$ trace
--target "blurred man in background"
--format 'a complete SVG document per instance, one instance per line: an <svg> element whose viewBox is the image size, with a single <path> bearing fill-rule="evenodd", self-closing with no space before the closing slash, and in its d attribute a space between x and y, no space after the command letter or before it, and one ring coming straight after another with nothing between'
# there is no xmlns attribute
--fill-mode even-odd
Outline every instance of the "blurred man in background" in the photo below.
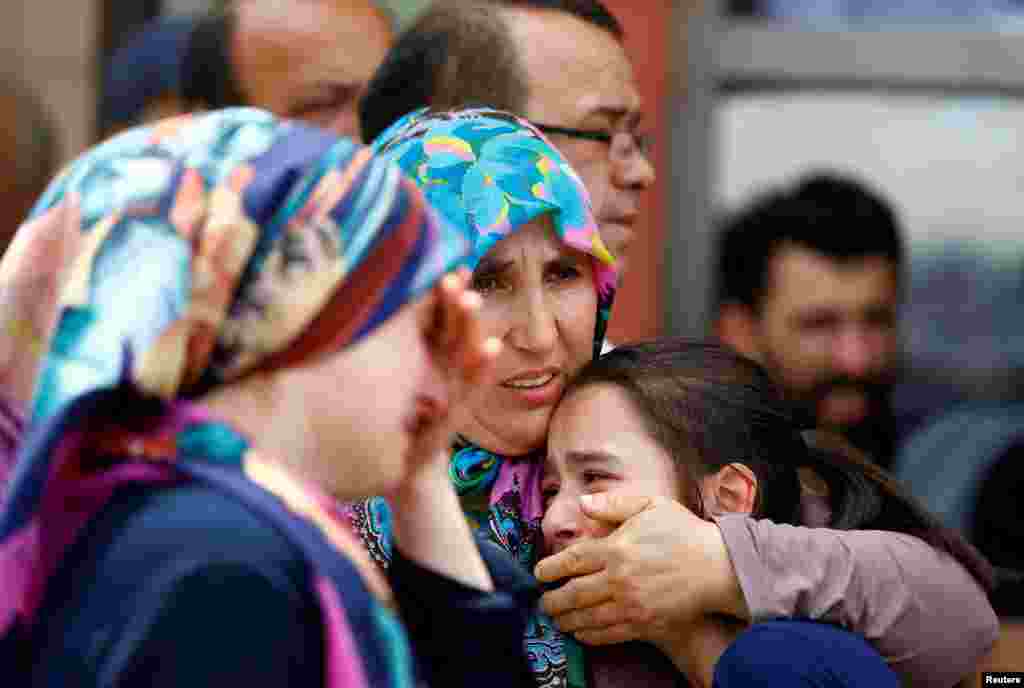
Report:
<svg viewBox="0 0 1024 688"><path fill-rule="evenodd" d="M159 17L146 24L121 44L105 65L98 126L101 138L106 138L130 127L197 109L214 108L218 99L208 95L199 95L194 75L185 76L191 69L188 56L200 54L191 44L200 33L196 28L202 23L213 24L223 18L183 16ZM223 54L214 59L205 54L202 60L210 77L227 72Z"/></svg>
<svg viewBox="0 0 1024 688"><path fill-rule="evenodd" d="M234 0L225 14L195 17L165 17L155 20L126 42L108 64L100 127L104 136L137 124L188 111L247 105L316 124L343 136L358 138L357 102L394 38L394 18L373 0L298 0L286 4L277 0Z"/></svg>
<svg viewBox="0 0 1024 688"><path fill-rule="evenodd" d="M298 0L291 2L276 0L236 0L233 8L235 27L230 40L230 59L244 103L264 108L282 116L297 118L322 126L344 136L358 138L358 102L372 76L391 45L394 33L393 17L373 0Z"/></svg>
<svg viewBox="0 0 1024 688"><path fill-rule="evenodd" d="M897 323L903 283L904 253L901 231L894 211L880 196L852 179L818 173L761 197L730 219L718 240L715 331L724 343L762 364L813 422L842 434L884 466L891 462L896 432L890 401L899 352Z"/></svg>

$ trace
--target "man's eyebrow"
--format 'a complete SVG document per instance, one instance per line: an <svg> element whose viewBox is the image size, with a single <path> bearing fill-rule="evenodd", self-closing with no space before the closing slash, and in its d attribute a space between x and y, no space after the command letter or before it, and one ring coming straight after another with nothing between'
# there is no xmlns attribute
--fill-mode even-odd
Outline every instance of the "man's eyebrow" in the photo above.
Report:
<svg viewBox="0 0 1024 688"><path fill-rule="evenodd" d="M794 312L790 314L789 321L798 324L802 324L824 320L838 320L843 316L836 307L828 305L821 305L806 308Z"/></svg>
<svg viewBox="0 0 1024 688"><path fill-rule="evenodd" d="M629 114L630 111L624 107L599 105L587 111L587 116L603 116L615 120L624 117Z"/></svg>
<svg viewBox="0 0 1024 688"><path fill-rule="evenodd" d="M627 107L619 106L598 106L588 111L585 117L604 117L616 124L623 122L629 127L634 127L638 126L643 116L641 109L631 109Z"/></svg>

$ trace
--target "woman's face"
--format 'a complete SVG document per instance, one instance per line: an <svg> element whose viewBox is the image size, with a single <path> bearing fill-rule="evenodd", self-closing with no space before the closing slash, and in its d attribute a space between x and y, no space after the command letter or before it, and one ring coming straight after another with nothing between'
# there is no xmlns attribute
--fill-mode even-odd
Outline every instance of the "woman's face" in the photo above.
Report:
<svg viewBox="0 0 1024 688"><path fill-rule="evenodd" d="M545 513L541 524L547 553L555 553L582 539L607 536L613 528L585 516L579 508L579 497L584 494L611 493L680 499L680 482L673 458L649 434L637 409L624 391L612 384L594 384L572 392L558 407L551 422L542 485Z"/></svg>
<svg viewBox="0 0 1024 688"><path fill-rule="evenodd" d="M562 243L555 234L549 215L543 215L496 244L484 257L475 270L471 287L482 296L481 319L485 335L498 337L504 345L488 381L460 394L456 415L456 431L483 447L501 454L520 455L540 447L546 438L550 418L569 378L592 358L597 306L591 257Z"/></svg>
<svg viewBox="0 0 1024 688"><path fill-rule="evenodd" d="M396 487L408 470L410 449L419 404L428 399L439 405L447 404L447 390L428 348L426 336L432 314L430 300L425 297L404 307L360 342L340 352L287 372L286 390L291 406L298 407L305 426L296 426L295 432L307 432L312 441L305 443L307 469L316 472L311 477L339 498L357 498L383 493Z"/></svg>

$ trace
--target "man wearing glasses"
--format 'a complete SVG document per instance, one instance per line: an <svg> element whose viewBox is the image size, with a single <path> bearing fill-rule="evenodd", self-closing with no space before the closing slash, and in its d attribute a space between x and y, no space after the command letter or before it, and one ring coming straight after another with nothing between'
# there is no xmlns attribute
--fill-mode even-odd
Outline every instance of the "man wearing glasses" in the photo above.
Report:
<svg viewBox="0 0 1024 688"><path fill-rule="evenodd" d="M485 2L464 0L460 2L435 2L396 43L372 80L359 110L363 140L370 141L401 116L424 105L442 108L481 104L524 115L549 135L579 173L592 198L603 237L624 268L642 193L654 183L654 170L647 156L647 137L641 133L641 102L632 66L622 45L623 31L619 21L597 0L500 0Z"/></svg>

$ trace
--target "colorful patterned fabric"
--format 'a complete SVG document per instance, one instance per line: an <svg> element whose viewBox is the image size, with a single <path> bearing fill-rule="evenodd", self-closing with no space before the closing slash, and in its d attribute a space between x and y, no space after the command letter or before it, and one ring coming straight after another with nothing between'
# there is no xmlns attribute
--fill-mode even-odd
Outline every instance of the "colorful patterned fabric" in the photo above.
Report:
<svg viewBox="0 0 1024 688"><path fill-rule="evenodd" d="M69 275L65 266L72 264L82 244L77 206L72 202L51 209L26 222L15 235L0 261L0 487L6 484L24 429L24 419L30 404L40 362L55 325L58 296Z"/></svg>
<svg viewBox="0 0 1024 688"><path fill-rule="evenodd" d="M593 354L599 356L617 284L615 261L602 242L584 186L566 160L535 127L514 115L489 109L466 109L448 112L417 111L396 122L371 145L383 156L394 161L420 186L429 201L448 220L464 229L474 242L473 255L468 265L472 269L493 245L541 214L550 212L556 233L563 242L592 256L598 307ZM449 472L473 527L511 554L529 572L539 556L541 508L540 464L536 456L501 457L463 438L454 446ZM551 620L538 612L527 630L526 649L540 686L581 685L581 653L574 652L571 642L559 635ZM371 499L349 507L353 525L375 560L386 567L391 551L390 515L383 499Z"/></svg>
<svg viewBox="0 0 1024 688"><path fill-rule="evenodd" d="M34 403L34 430L19 455L0 516L0 638L3 656L33 623L48 580L77 533L108 501L116 487L129 483L167 484L196 480L241 493L273 494L277 511L266 516L296 531L316 527L329 549L296 542L310 560L325 621L326 677L328 686L408 686L414 678L406 637L388 608L389 588L325 496L261 459L238 432L209 418L191 397L252 372L289 366L360 340L465 258L471 246L460 229L439 219L397 167L378 161L370 151L301 124L283 122L262 111L240 109L172 120L125 133L82 156L52 184L33 213L40 217L76 197L83 245L60 297L59 320L45 359ZM370 613L349 614L353 590L369 590ZM338 573L339 562L355 564L361 575Z"/></svg>

